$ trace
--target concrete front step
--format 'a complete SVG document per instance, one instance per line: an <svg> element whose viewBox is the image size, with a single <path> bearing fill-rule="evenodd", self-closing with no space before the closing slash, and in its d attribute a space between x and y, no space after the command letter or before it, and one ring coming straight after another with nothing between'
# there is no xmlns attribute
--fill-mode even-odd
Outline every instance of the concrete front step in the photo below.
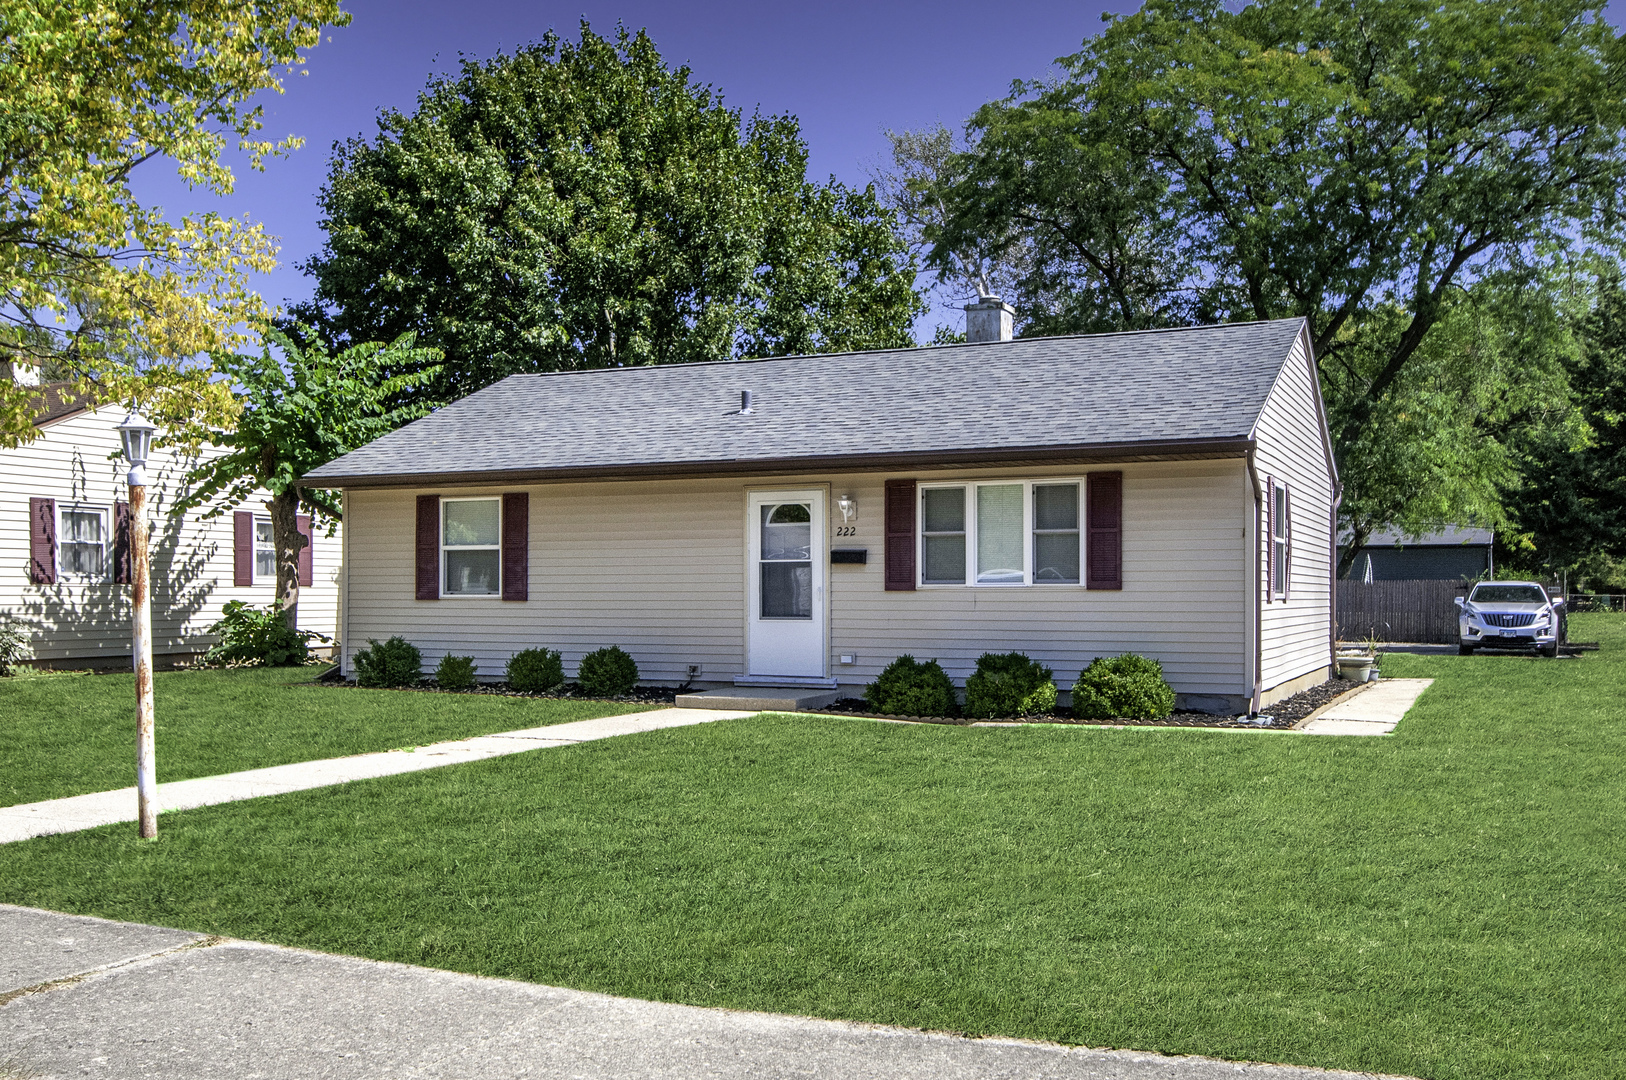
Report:
<svg viewBox="0 0 1626 1080"><path fill-rule="evenodd" d="M799 688L759 687L735 687L678 695L674 704L677 708L767 712L793 712L818 710L834 702L840 695L838 691Z"/></svg>

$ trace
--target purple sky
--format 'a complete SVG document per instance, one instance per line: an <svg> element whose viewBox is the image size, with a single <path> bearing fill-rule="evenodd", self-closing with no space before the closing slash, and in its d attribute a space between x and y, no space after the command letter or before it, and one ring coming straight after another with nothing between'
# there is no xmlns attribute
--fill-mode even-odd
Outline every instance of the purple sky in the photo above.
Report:
<svg viewBox="0 0 1626 1080"><path fill-rule="evenodd" d="M430 74L455 70L460 52L481 59L530 43L552 28L574 40L582 16L607 37L619 19L632 29L646 28L670 65L688 63L698 81L713 84L731 107L797 115L810 150L810 176L861 184L886 150L883 128L918 128L940 121L955 128L981 103L1004 95L1013 79L1045 76L1055 58L1077 50L1081 41L1098 30L1103 10L1130 10L1133 2L1013 0L997 4L945 0L884 5L849 3L804 4L623 0L619 3L525 3L514 0L349 0L353 24L336 30L309 57L309 75L288 80L284 96L265 95L266 138L302 135L307 144L288 159L270 162L262 175L237 166L237 192L226 201L188 190L162 160L147 165L135 176L137 195L175 214L212 209L258 220L282 240L281 267L254 283L271 303L308 298L311 284L294 266L321 246L316 199L334 140L376 133L375 117L382 107L410 109ZM928 336L936 316L921 321Z"/></svg>

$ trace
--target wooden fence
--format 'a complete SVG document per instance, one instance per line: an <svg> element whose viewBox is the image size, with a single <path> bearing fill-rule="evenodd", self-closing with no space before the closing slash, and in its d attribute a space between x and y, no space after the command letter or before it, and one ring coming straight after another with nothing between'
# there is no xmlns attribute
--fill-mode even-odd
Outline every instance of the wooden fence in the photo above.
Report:
<svg viewBox="0 0 1626 1080"><path fill-rule="evenodd" d="M1394 642L1456 644L1459 640L1458 618L1454 598L1464 595L1472 583L1447 580L1399 580L1368 583L1340 579L1337 583L1337 627L1339 640L1350 641L1372 638Z"/></svg>

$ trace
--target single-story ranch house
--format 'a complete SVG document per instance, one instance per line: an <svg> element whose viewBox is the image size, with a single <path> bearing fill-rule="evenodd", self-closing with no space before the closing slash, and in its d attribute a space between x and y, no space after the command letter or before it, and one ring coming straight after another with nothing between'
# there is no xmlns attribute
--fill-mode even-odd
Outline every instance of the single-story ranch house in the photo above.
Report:
<svg viewBox="0 0 1626 1080"><path fill-rule="evenodd" d="M401 635L421 648L428 666L448 652L475 657L481 678L500 679L508 656L534 645L562 650L568 674L587 651L617 643L635 658L646 682L826 688L855 695L899 654L936 659L962 684L982 652L1019 650L1051 666L1064 693L1091 658L1134 652L1160 659L1182 706L1232 714L1262 707L1329 677L1335 654L1331 586L1337 480L1306 323L1299 319L1120 334L1010 340L1010 309L994 298L968 308L970 345L512 376L313 471L310 482L343 489L342 664L370 639Z"/></svg>

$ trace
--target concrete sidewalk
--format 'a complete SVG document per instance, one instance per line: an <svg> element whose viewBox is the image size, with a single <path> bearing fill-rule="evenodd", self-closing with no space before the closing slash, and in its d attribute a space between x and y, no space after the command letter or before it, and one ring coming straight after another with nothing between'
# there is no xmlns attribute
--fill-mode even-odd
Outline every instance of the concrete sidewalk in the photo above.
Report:
<svg viewBox="0 0 1626 1080"><path fill-rule="evenodd" d="M1337 702L1298 729L1306 734L1371 736L1390 734L1423 692L1432 684L1433 679L1383 679L1342 701Z"/></svg>
<svg viewBox="0 0 1626 1080"><path fill-rule="evenodd" d="M754 715L750 712L668 708L488 735L413 748L277 766L217 776L159 784L160 811L181 810L447 766L548 747L564 746L616 736ZM0 808L0 844L136 820L136 790L131 788Z"/></svg>
<svg viewBox="0 0 1626 1080"><path fill-rule="evenodd" d="M136 1077L305 1080L312 1078L531 1078L711 1078L717 1080L912 1078L939 1080L1355 1080L1365 1074L1087 1049L1002 1039L970 1039L913 1030L658 1003L202 936L179 931L0 905L0 1078L115 1080Z"/></svg>

